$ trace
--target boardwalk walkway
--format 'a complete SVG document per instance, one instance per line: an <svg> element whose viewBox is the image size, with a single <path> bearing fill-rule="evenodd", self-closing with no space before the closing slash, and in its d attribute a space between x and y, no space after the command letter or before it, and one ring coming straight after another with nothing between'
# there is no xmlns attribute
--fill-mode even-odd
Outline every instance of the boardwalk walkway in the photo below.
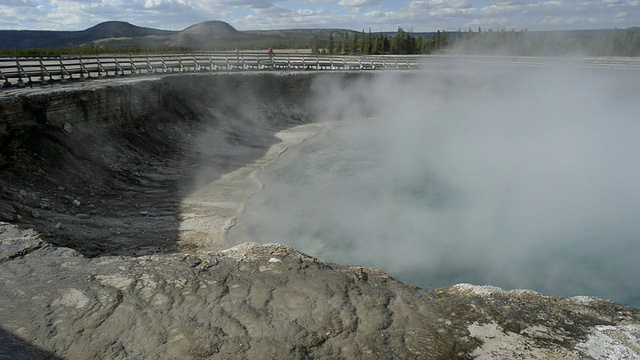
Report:
<svg viewBox="0 0 640 360"><path fill-rule="evenodd" d="M408 69L417 67L421 57L413 56L351 56L296 54L276 54L272 56L265 53L203 52L184 54L121 54L32 56L0 57L0 81L4 88L40 83L45 84L52 81L64 81L72 79L141 74L184 72L240 71L275 70L364 70L387 69Z"/></svg>
<svg viewBox="0 0 640 360"><path fill-rule="evenodd" d="M0 82L2 88L21 87L37 84L47 84L51 82L63 82L74 79L99 78L109 76L186 72L286 70L331 70L335 71L407 69L415 69L428 64L449 64L457 62L476 65L517 66L541 66L551 60L546 58L498 56L457 56L437 55L415 56L406 55L362 56L323 55L283 53L271 56L267 53L247 52L197 52L180 54L110 54L88 55L60 55L0 56ZM581 58L564 60L583 67L591 67L607 69L640 70L640 58Z"/></svg>

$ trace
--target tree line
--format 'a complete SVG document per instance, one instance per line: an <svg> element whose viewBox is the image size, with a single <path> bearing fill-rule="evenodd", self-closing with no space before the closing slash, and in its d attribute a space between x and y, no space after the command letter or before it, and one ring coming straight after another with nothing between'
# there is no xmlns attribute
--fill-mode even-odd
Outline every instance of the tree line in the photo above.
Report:
<svg viewBox="0 0 640 360"><path fill-rule="evenodd" d="M359 55L409 54L428 54L445 49L449 44L449 38L446 32L437 31L432 37L416 36L400 27L394 37L384 33L363 32L350 34L346 33L339 39L335 39L330 32L326 40L320 40L316 34L311 45L312 53L320 54Z"/></svg>
<svg viewBox="0 0 640 360"><path fill-rule="evenodd" d="M396 33L382 33L341 31L341 35L334 37L333 31L321 38L316 33L311 40L298 38L233 43L204 48L184 47L133 46L88 46L64 48L36 48L32 49L0 50L1 55L58 55L120 53L186 53L200 51L262 50L269 48L285 51L289 49L311 49L312 53L321 54L357 55L412 54L431 54L451 50L471 54L498 54L528 56L550 56L573 55L600 56L640 56L640 28L546 32L540 31L493 29L484 30L479 27L475 31L471 29L450 32L438 30L434 33L424 33L416 34L399 27Z"/></svg>
<svg viewBox="0 0 640 360"><path fill-rule="evenodd" d="M331 33L325 42L314 38L311 48L314 53L362 55L405 54L429 54L452 50L463 53L474 54L499 54L525 56L553 56L574 55L597 56L640 56L640 28L564 31L542 31L530 32L525 29L519 31L502 29L484 31L479 26L475 32L470 27L467 32L460 29L456 32L438 31L434 33L424 34L414 34L399 27L394 37L383 33L372 34L371 31L343 35L342 39L334 39Z"/></svg>
<svg viewBox="0 0 640 360"><path fill-rule="evenodd" d="M640 56L640 28L563 31L542 31L530 32L524 29L518 31L502 29L489 29L485 31L479 27L476 31L469 30L450 33L450 46L460 52L474 54L501 54L523 56L553 56L574 55L597 56Z"/></svg>

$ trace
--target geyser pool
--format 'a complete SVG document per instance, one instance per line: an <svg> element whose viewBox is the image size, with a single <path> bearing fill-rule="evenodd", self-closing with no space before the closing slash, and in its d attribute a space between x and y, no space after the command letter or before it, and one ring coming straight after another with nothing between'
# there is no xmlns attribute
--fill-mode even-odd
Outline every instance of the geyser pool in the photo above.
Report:
<svg viewBox="0 0 640 360"><path fill-rule="evenodd" d="M635 276L640 273L640 162L637 139L640 128L640 73L581 71L568 66L535 69L453 68L427 69L420 73L388 74L347 82L324 81L320 76L315 86L316 108L324 110L322 120L337 121L326 134L310 141L259 175L266 186L253 197L230 234L235 239L285 243L327 261L378 267L403 281L429 289L464 282L494 285L509 289L526 288L560 296L593 295L640 307L640 286Z"/></svg>

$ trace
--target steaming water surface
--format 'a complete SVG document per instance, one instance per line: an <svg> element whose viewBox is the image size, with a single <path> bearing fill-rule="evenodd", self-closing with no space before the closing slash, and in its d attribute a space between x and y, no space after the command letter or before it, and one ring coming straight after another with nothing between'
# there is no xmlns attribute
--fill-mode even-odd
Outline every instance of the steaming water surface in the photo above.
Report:
<svg viewBox="0 0 640 360"><path fill-rule="evenodd" d="M418 75L383 76L351 84L318 84L320 106L327 107L326 117L339 120L328 132L291 153L259 175L266 187L254 196L230 236L254 241L285 243L326 261L378 267L405 282L429 289L464 282L494 285L508 289L525 288L562 296L593 295L640 307L640 194L639 119L640 103L638 74L540 70L437 72Z"/></svg>

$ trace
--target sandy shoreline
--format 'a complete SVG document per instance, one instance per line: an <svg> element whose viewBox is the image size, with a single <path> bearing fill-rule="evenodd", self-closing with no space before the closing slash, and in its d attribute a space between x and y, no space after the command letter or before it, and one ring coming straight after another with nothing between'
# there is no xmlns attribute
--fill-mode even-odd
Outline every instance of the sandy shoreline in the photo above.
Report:
<svg viewBox="0 0 640 360"><path fill-rule="evenodd" d="M264 187L258 176L260 171L277 162L288 149L316 136L324 131L328 125L321 123L312 123L298 126L280 131L274 135L281 141L271 146L261 158L234 171L226 174L186 197L182 202L179 217L181 219L179 244L184 248L195 248L212 251L221 250L238 244L228 239L228 232L235 224L236 220L245 210L248 201L254 193Z"/></svg>

